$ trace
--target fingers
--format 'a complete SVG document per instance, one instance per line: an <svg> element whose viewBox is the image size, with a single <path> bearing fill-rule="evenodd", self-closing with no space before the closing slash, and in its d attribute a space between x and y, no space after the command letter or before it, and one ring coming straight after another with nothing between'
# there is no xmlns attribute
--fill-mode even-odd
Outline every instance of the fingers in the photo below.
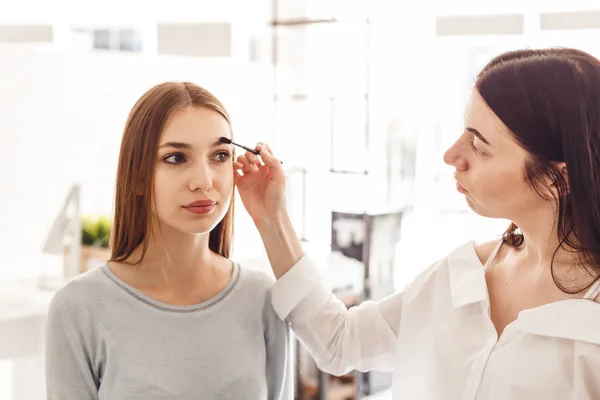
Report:
<svg viewBox="0 0 600 400"><path fill-rule="evenodd" d="M259 146L257 146L257 149L260 153L260 155L265 165L271 168L275 166L279 166L280 165L280 161L272 155L272 154L268 146L264 144L259 144Z"/></svg>
<svg viewBox="0 0 600 400"><path fill-rule="evenodd" d="M241 165L241 169L244 174L247 174L252 172L256 172L259 170L256 164L250 161L247 155L252 153L246 153L246 154L238 156L236 165L237 164ZM254 156L255 158L256 160L256 156Z"/></svg>
<svg viewBox="0 0 600 400"><path fill-rule="evenodd" d="M250 162L251 166L256 167L256 170L258 170L258 166L262 165L261 161L260 160L255 154L248 152L245 155L249 162Z"/></svg>
<svg viewBox="0 0 600 400"><path fill-rule="evenodd" d="M240 170L244 175L253 172L265 172L273 166L282 164L281 162L273 156L270 148L266 143L259 142L256 146L256 150L260 153L260 157L248 151L238 157L236 161L234 161L234 168Z"/></svg>
<svg viewBox="0 0 600 400"><path fill-rule="evenodd" d="M256 150L260 152L260 149L267 149L271 155L273 152L269 145L265 143L261 142L259 142L258 144L257 142Z"/></svg>
<svg viewBox="0 0 600 400"><path fill-rule="evenodd" d="M241 175L243 172L244 165L241 163L237 161L234 161L233 164L234 171L237 175Z"/></svg>

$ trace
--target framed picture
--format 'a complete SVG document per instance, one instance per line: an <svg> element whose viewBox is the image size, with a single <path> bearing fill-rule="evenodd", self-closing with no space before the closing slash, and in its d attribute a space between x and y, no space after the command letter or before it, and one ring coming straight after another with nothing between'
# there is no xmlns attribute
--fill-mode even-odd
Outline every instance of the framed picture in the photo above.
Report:
<svg viewBox="0 0 600 400"><path fill-rule="evenodd" d="M359 261L364 262L363 254L366 235L366 222L364 214L356 213L336 212L332 212L331 237L331 250L340 252L345 256Z"/></svg>
<svg viewBox="0 0 600 400"><path fill-rule="evenodd" d="M395 265L395 252L396 246L400 239L400 232L402 216L402 211L389 211L377 213L363 213L341 212L333 211L332 215L331 234L331 250L340 252L345 256L362 262L365 268L364 277L364 299L374 299L381 298L393 292L394 271Z"/></svg>

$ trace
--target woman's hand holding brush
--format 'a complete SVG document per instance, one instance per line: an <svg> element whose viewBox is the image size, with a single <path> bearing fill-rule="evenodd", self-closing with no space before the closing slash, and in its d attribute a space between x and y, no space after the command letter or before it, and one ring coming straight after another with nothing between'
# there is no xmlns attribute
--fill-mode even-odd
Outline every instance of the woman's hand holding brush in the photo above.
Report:
<svg viewBox="0 0 600 400"><path fill-rule="evenodd" d="M285 187L285 176L280 161L272 155L270 148L266 144L259 143L255 149L259 156L252 152L248 152L238 157L234 164L234 181L237 186L243 203L258 229L274 273L276 278L280 278L302 258L304 254L303 249L286 210Z"/></svg>
<svg viewBox="0 0 600 400"><path fill-rule="evenodd" d="M234 181L237 187L244 206L257 226L266 221L273 221L282 217L287 218L285 194L285 175L279 160L273 156L269 147L265 144L259 142L255 149L247 149L246 153L238 157L234 164Z"/></svg>

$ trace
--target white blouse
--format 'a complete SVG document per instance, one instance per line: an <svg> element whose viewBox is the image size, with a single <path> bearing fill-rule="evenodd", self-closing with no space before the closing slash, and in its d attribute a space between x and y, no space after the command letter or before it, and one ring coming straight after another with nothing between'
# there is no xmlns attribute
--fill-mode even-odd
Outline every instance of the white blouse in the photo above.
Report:
<svg viewBox="0 0 600 400"><path fill-rule="evenodd" d="M478 259L473 242L467 242L423 272L401 293L397 293L379 301L368 301L348 310L323 284L317 266L306 256L276 282L272 290L272 305L281 319L287 318L297 336L305 345L321 369L337 376L353 370L394 370L393 398L400 400L456 400L460 399L495 400L573 400L600 399L600 304L592 300L600 290L600 284L594 285L583 299L564 300L520 312L518 318L507 326L499 338L489 315L489 299L485 276L485 268ZM489 260L497 253L498 245Z"/></svg>

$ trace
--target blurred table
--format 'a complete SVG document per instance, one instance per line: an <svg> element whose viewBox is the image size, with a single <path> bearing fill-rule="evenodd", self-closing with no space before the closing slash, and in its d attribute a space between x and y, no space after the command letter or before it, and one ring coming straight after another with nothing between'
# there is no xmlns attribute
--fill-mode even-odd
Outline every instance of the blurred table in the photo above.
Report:
<svg viewBox="0 0 600 400"><path fill-rule="evenodd" d="M26 283L8 288L0 288L0 361L9 363L11 372L7 378L12 396L5 400L41 400L46 398L45 389L44 348L44 328L47 310L53 292L39 290L34 283Z"/></svg>

